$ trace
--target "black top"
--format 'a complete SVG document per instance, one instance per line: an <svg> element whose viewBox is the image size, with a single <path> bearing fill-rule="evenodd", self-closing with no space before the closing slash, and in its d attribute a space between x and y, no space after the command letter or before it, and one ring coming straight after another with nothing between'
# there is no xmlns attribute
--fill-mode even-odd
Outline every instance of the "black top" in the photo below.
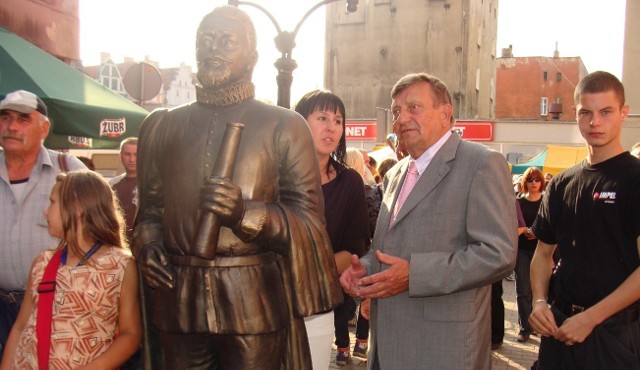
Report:
<svg viewBox="0 0 640 370"><path fill-rule="evenodd" d="M368 208L363 180L357 172L350 168L336 168L338 173L336 178L322 186L324 197L326 226L333 248L333 253L346 250L361 257L364 253L369 243Z"/></svg>
<svg viewBox="0 0 640 370"><path fill-rule="evenodd" d="M365 192L368 205L369 223L370 238L372 240L375 232L377 220L379 213L381 205L383 193L382 186L382 182L373 186L365 185Z"/></svg>
<svg viewBox="0 0 640 370"><path fill-rule="evenodd" d="M572 303L588 307L600 301L620 285L640 264L636 240L640 234L640 160L625 152L606 161L592 165L585 161L564 171L554 178L548 188L533 229L538 238L545 243L558 245L562 261L556 275L556 292Z"/></svg>
<svg viewBox="0 0 640 370"><path fill-rule="evenodd" d="M535 221L540 205L542 201L542 197L538 200L533 202L528 200L524 197L518 197L518 201L527 227L531 227ZM526 237L524 233L519 236L518 243L518 251L534 251L537 245L538 240L536 239L531 240Z"/></svg>

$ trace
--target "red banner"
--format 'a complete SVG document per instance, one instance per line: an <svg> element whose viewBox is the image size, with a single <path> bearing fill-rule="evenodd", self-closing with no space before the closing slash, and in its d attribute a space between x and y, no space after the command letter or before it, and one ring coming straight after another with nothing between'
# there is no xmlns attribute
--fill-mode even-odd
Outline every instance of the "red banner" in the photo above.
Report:
<svg viewBox="0 0 640 370"><path fill-rule="evenodd" d="M346 140L361 141L376 141L377 137L377 122L372 120L370 121L346 121Z"/></svg>
<svg viewBox="0 0 640 370"><path fill-rule="evenodd" d="M462 138L469 141L493 141L493 135L494 121L456 121L453 131L461 135Z"/></svg>

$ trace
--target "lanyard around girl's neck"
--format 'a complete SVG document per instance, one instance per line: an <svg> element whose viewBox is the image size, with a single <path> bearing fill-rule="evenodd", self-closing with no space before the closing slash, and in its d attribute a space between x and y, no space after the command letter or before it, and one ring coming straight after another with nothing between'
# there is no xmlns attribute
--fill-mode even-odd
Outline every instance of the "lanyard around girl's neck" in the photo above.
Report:
<svg viewBox="0 0 640 370"><path fill-rule="evenodd" d="M79 262L77 266L81 266L83 263L83 261L88 261L91 256L102 246L102 243L98 242L96 242L84 255L82 259ZM65 246L60 257L61 263L64 265L66 265L68 250L68 248L65 244Z"/></svg>

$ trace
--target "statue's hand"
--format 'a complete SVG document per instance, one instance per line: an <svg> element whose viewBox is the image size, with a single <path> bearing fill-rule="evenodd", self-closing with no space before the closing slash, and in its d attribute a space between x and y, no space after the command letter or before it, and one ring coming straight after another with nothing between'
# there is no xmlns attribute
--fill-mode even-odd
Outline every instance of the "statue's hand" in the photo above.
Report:
<svg viewBox="0 0 640 370"><path fill-rule="evenodd" d="M160 242L154 242L145 245L142 249L140 255L140 266L142 274L149 286L153 288L166 289L173 289L175 285L175 275L170 265L164 248Z"/></svg>
<svg viewBox="0 0 640 370"><path fill-rule="evenodd" d="M242 197L242 192L240 187L221 177L215 176L210 176L205 179L205 183L201 190L201 208L216 214L221 225L232 228L238 224L243 219L245 208L245 204Z"/></svg>

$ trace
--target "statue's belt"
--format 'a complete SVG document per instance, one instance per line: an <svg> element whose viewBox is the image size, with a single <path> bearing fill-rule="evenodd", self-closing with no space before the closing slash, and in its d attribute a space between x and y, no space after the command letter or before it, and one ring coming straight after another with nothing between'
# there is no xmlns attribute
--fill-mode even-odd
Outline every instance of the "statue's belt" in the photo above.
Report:
<svg viewBox="0 0 640 370"><path fill-rule="evenodd" d="M276 253L262 253L262 254L243 256L216 256L216 258L212 260L200 258L195 256L173 255L168 256L171 263L177 265L200 267L234 267L260 265L270 263L276 260Z"/></svg>

